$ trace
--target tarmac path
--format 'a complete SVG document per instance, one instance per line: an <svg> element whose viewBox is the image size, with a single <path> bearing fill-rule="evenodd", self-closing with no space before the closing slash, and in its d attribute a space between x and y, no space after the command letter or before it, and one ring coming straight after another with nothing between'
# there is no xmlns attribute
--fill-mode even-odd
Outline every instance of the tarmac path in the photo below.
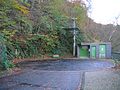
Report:
<svg viewBox="0 0 120 90"><path fill-rule="evenodd" d="M72 59L70 60L54 60L48 61L50 60L45 61L41 61L25 62L18 64L20 65L17 65L21 67L23 71L22 72L18 74L5 77L0 78L0 90L108 90L106 89L100 89L92 88L90 87L95 85L90 84L96 79L99 79L99 75L103 75L102 74L98 72L112 67L114 66L111 62L107 61L99 60L77 60ZM96 74L98 78L94 78L94 75L92 74ZM94 84L98 85L99 82L96 81L97 83L94 82ZM95 73L96 72L98 73ZM90 88L92 89L89 89Z"/></svg>

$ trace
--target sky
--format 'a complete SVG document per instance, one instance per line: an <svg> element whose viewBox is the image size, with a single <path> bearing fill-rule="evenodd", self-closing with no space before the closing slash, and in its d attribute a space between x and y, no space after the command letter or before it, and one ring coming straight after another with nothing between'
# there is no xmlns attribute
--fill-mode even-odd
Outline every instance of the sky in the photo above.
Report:
<svg viewBox="0 0 120 90"><path fill-rule="evenodd" d="M115 24L116 20L117 19L114 19L120 15L120 0L90 0L92 1L91 4L91 13L88 14L90 18L91 17L95 22L99 23L104 24ZM120 16L118 19L118 23L120 24Z"/></svg>

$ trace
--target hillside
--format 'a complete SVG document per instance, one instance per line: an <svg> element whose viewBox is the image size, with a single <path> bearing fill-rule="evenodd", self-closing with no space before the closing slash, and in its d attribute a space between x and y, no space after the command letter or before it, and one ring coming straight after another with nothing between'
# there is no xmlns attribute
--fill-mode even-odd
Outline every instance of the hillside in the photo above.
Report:
<svg viewBox="0 0 120 90"><path fill-rule="evenodd" d="M4 47L4 53L5 51L9 60L12 60L16 58L36 58L46 56L51 56L54 54L60 54L58 55L63 56L66 54L70 54L72 53L73 39L73 33L71 33L71 31L65 29L65 28L69 28L69 21L73 18L71 17L75 17L77 18L76 22L78 25L78 27L83 27L86 20L87 14L87 10L85 6L81 0L78 0L72 3L68 1L64 0L0 0L0 41L1 47ZM78 32L77 37L77 42L79 43L84 40L83 36L85 35Z"/></svg>
<svg viewBox="0 0 120 90"><path fill-rule="evenodd" d="M100 41L107 42L111 42L112 44L113 53L114 52L120 52L120 29L119 25L117 26L115 26L111 24L104 25L97 23L95 23L92 19L88 18L88 20L84 29L85 29L85 34L86 32L87 37L90 37L89 41L91 42L95 42L93 41L98 42L102 42ZM110 41L109 39L111 35L112 35L112 37ZM115 32L113 31L116 30ZM112 34L113 32L113 36Z"/></svg>

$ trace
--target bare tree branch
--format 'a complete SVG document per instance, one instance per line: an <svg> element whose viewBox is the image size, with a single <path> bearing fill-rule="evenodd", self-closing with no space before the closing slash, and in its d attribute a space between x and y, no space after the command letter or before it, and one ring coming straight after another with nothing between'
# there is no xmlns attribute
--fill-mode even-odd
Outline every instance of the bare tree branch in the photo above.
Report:
<svg viewBox="0 0 120 90"><path fill-rule="evenodd" d="M115 21L112 23L116 25L116 26L115 30L113 30L109 38L109 40L110 42L112 38L114 33L117 31L118 20L120 16L120 13L116 18L115 16Z"/></svg>

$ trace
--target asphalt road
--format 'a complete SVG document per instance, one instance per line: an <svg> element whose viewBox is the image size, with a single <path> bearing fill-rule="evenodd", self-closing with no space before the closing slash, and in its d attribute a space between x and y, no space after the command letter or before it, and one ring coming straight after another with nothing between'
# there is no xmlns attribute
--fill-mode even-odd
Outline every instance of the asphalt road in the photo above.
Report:
<svg viewBox="0 0 120 90"><path fill-rule="evenodd" d="M35 61L31 62L24 62L19 65L21 67L28 69L36 70L40 70L55 71L82 71L86 70L84 71L89 71L107 68L112 67L113 65L112 63L108 61L98 60L93 60L91 59L87 60L89 59L85 60L71 59L69 60L53 60L43 61L39 61L33 62Z"/></svg>
<svg viewBox="0 0 120 90"><path fill-rule="evenodd" d="M89 84L86 84L85 81L88 82L90 78L88 77L88 81L85 80L86 76L85 73L88 72L93 72L97 70L101 70L112 67L114 65L108 61L92 60L57 60L55 61L43 61L29 62L25 62L18 65L19 66L22 68L23 72L19 74L6 77L2 78L0 78L0 90L88 90L86 89L90 87L86 87L85 85L89 86ZM86 74L88 75L88 73Z"/></svg>

